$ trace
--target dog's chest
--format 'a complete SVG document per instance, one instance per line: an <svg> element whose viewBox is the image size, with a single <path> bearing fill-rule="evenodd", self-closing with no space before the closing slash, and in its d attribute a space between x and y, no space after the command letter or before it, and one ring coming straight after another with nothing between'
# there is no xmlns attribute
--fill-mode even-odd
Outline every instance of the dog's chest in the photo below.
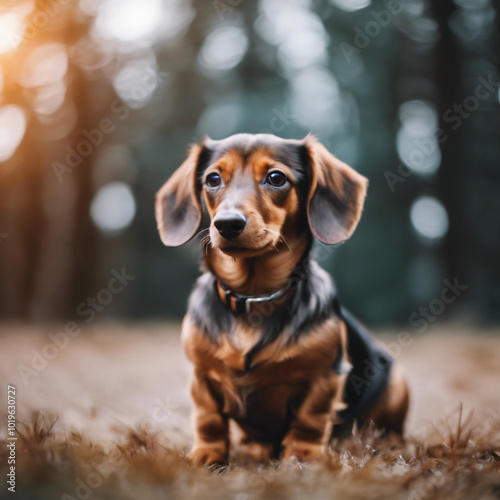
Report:
<svg viewBox="0 0 500 500"><path fill-rule="evenodd" d="M263 362L245 370L237 369L225 364L217 373L212 372L212 376L217 380L222 400L222 412L235 420L250 434L258 433L263 440L267 434L273 435L285 428L292 415L298 408L311 382L310 378L312 373L296 370L290 362L279 363L271 362Z"/></svg>
<svg viewBox="0 0 500 500"><path fill-rule="evenodd" d="M224 362L224 364L236 370L245 370L245 360L246 356L259 340L262 333L259 329L252 328L243 324L233 330L230 335L222 335L222 345L217 356Z"/></svg>
<svg viewBox="0 0 500 500"><path fill-rule="evenodd" d="M252 332L243 330L233 332L232 337L224 336L216 357L221 361L211 373L212 379L217 383L223 397L223 411L229 416L252 427L268 427L282 424L298 406L311 383L319 376L328 373L335 376L326 359L323 363L314 362L300 349L287 347L283 336L271 343L255 355L250 366L245 367L245 356L258 340L260 332Z"/></svg>
<svg viewBox="0 0 500 500"><path fill-rule="evenodd" d="M245 325L239 325L229 333L221 333L216 343L207 336L195 329L188 316L183 328L183 339L187 355L194 364L197 372L204 375L224 414L234 419L251 434L266 432L275 435L285 429L298 408L308 390L318 384L322 386L333 386L338 376L332 368L341 344L340 340L342 332L337 321L332 318L298 338L290 342L290 332L285 328L276 339L255 352L250 363L246 362L248 354L260 339L263 332Z"/></svg>
<svg viewBox="0 0 500 500"><path fill-rule="evenodd" d="M243 323L236 326L230 334L225 334L221 335L220 345L217 351L216 356L227 370L239 374L251 375L252 379L256 377L256 373L266 372L260 376L268 376L270 372L280 371L281 362L292 357L297 357L297 353L293 354L287 345L287 335L285 331L276 339L253 353L250 360L248 358L249 354L260 340L263 334L262 329L252 327ZM262 368L259 370L253 368L258 366ZM261 370L264 365L266 370ZM248 367L252 367L251 371Z"/></svg>

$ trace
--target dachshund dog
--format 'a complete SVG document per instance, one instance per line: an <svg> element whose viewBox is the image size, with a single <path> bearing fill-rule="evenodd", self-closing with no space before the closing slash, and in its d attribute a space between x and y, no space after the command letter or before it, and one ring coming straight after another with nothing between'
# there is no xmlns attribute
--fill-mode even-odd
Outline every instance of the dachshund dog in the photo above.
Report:
<svg viewBox="0 0 500 500"><path fill-rule="evenodd" d="M241 447L252 456L262 460L282 455L283 460L315 460L325 453L333 436L344 436L352 432L354 421L360 426L370 421L390 432L402 433L409 400L407 386L399 369L387 353L377 345L360 323L340 305L331 278L314 260L310 251L314 237L324 244L335 245L349 239L359 222L367 189L367 179L333 156L311 134L302 140L287 140L268 134L238 134L219 141L206 138L191 148L188 157L156 195L156 216L161 239L166 246L181 246L196 235L202 223L202 199L210 217L203 262L204 273L198 280L191 294L182 329L183 346L193 366L191 388L195 434L194 446L188 458L196 464L209 464L227 462L231 436L238 434Z"/></svg>

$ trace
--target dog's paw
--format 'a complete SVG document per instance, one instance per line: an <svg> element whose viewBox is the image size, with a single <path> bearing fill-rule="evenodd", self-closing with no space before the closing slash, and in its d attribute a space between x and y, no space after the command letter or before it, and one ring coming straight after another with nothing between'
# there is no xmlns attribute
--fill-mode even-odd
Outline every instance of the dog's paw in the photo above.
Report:
<svg viewBox="0 0 500 500"><path fill-rule="evenodd" d="M241 454L247 458L259 462L264 462L268 461L271 457L273 452L273 446L270 444L253 441L249 441L241 444Z"/></svg>
<svg viewBox="0 0 500 500"><path fill-rule="evenodd" d="M284 463L288 463L292 464L298 462L308 462L318 460L325 454L325 446L322 444L298 443L291 446L286 446L283 455L282 460Z"/></svg>
<svg viewBox="0 0 500 500"><path fill-rule="evenodd" d="M227 454L216 448L206 447L199 447L194 449L188 454L187 459L189 462L195 465L205 465L210 466L216 464L223 464L227 462Z"/></svg>

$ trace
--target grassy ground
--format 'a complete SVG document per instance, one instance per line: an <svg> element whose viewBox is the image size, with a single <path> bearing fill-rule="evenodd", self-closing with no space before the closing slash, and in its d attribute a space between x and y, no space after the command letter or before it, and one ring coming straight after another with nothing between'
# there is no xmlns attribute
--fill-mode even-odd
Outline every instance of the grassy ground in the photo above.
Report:
<svg viewBox="0 0 500 500"><path fill-rule="evenodd" d="M190 445L189 400L186 391L188 367L179 345L178 326L153 324L127 326L112 324L91 327L56 348L46 347L64 327L42 328L8 325L0 326L0 402L0 437L6 436L7 383L17 386L16 403L17 410L16 487L18 498L45 499L186 499L320 498L349 499L500 499L500 336L492 332L474 333L450 327L421 335L413 334L402 344L396 333L378 336L397 356L407 375L412 392L412 405L404 442L381 437L375 428L362 429L346 442L332 443L331 452L320 464L250 463L235 450L230 465L207 470L190 466L183 457ZM0 472L5 479L8 450L3 442L0 448ZM2 478L0 497L16 498L6 492L6 484Z"/></svg>

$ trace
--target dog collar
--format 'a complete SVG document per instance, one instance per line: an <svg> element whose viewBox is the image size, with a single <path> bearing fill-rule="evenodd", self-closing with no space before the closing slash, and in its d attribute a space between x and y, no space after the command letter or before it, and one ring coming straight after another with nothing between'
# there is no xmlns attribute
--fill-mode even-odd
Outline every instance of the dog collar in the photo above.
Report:
<svg viewBox="0 0 500 500"><path fill-rule="evenodd" d="M242 295L232 290L225 284L218 280L215 283L218 296L223 304L233 311L235 314L254 313L261 314L269 316L281 309L285 306L294 294L294 290L291 279L284 288L267 295Z"/></svg>

